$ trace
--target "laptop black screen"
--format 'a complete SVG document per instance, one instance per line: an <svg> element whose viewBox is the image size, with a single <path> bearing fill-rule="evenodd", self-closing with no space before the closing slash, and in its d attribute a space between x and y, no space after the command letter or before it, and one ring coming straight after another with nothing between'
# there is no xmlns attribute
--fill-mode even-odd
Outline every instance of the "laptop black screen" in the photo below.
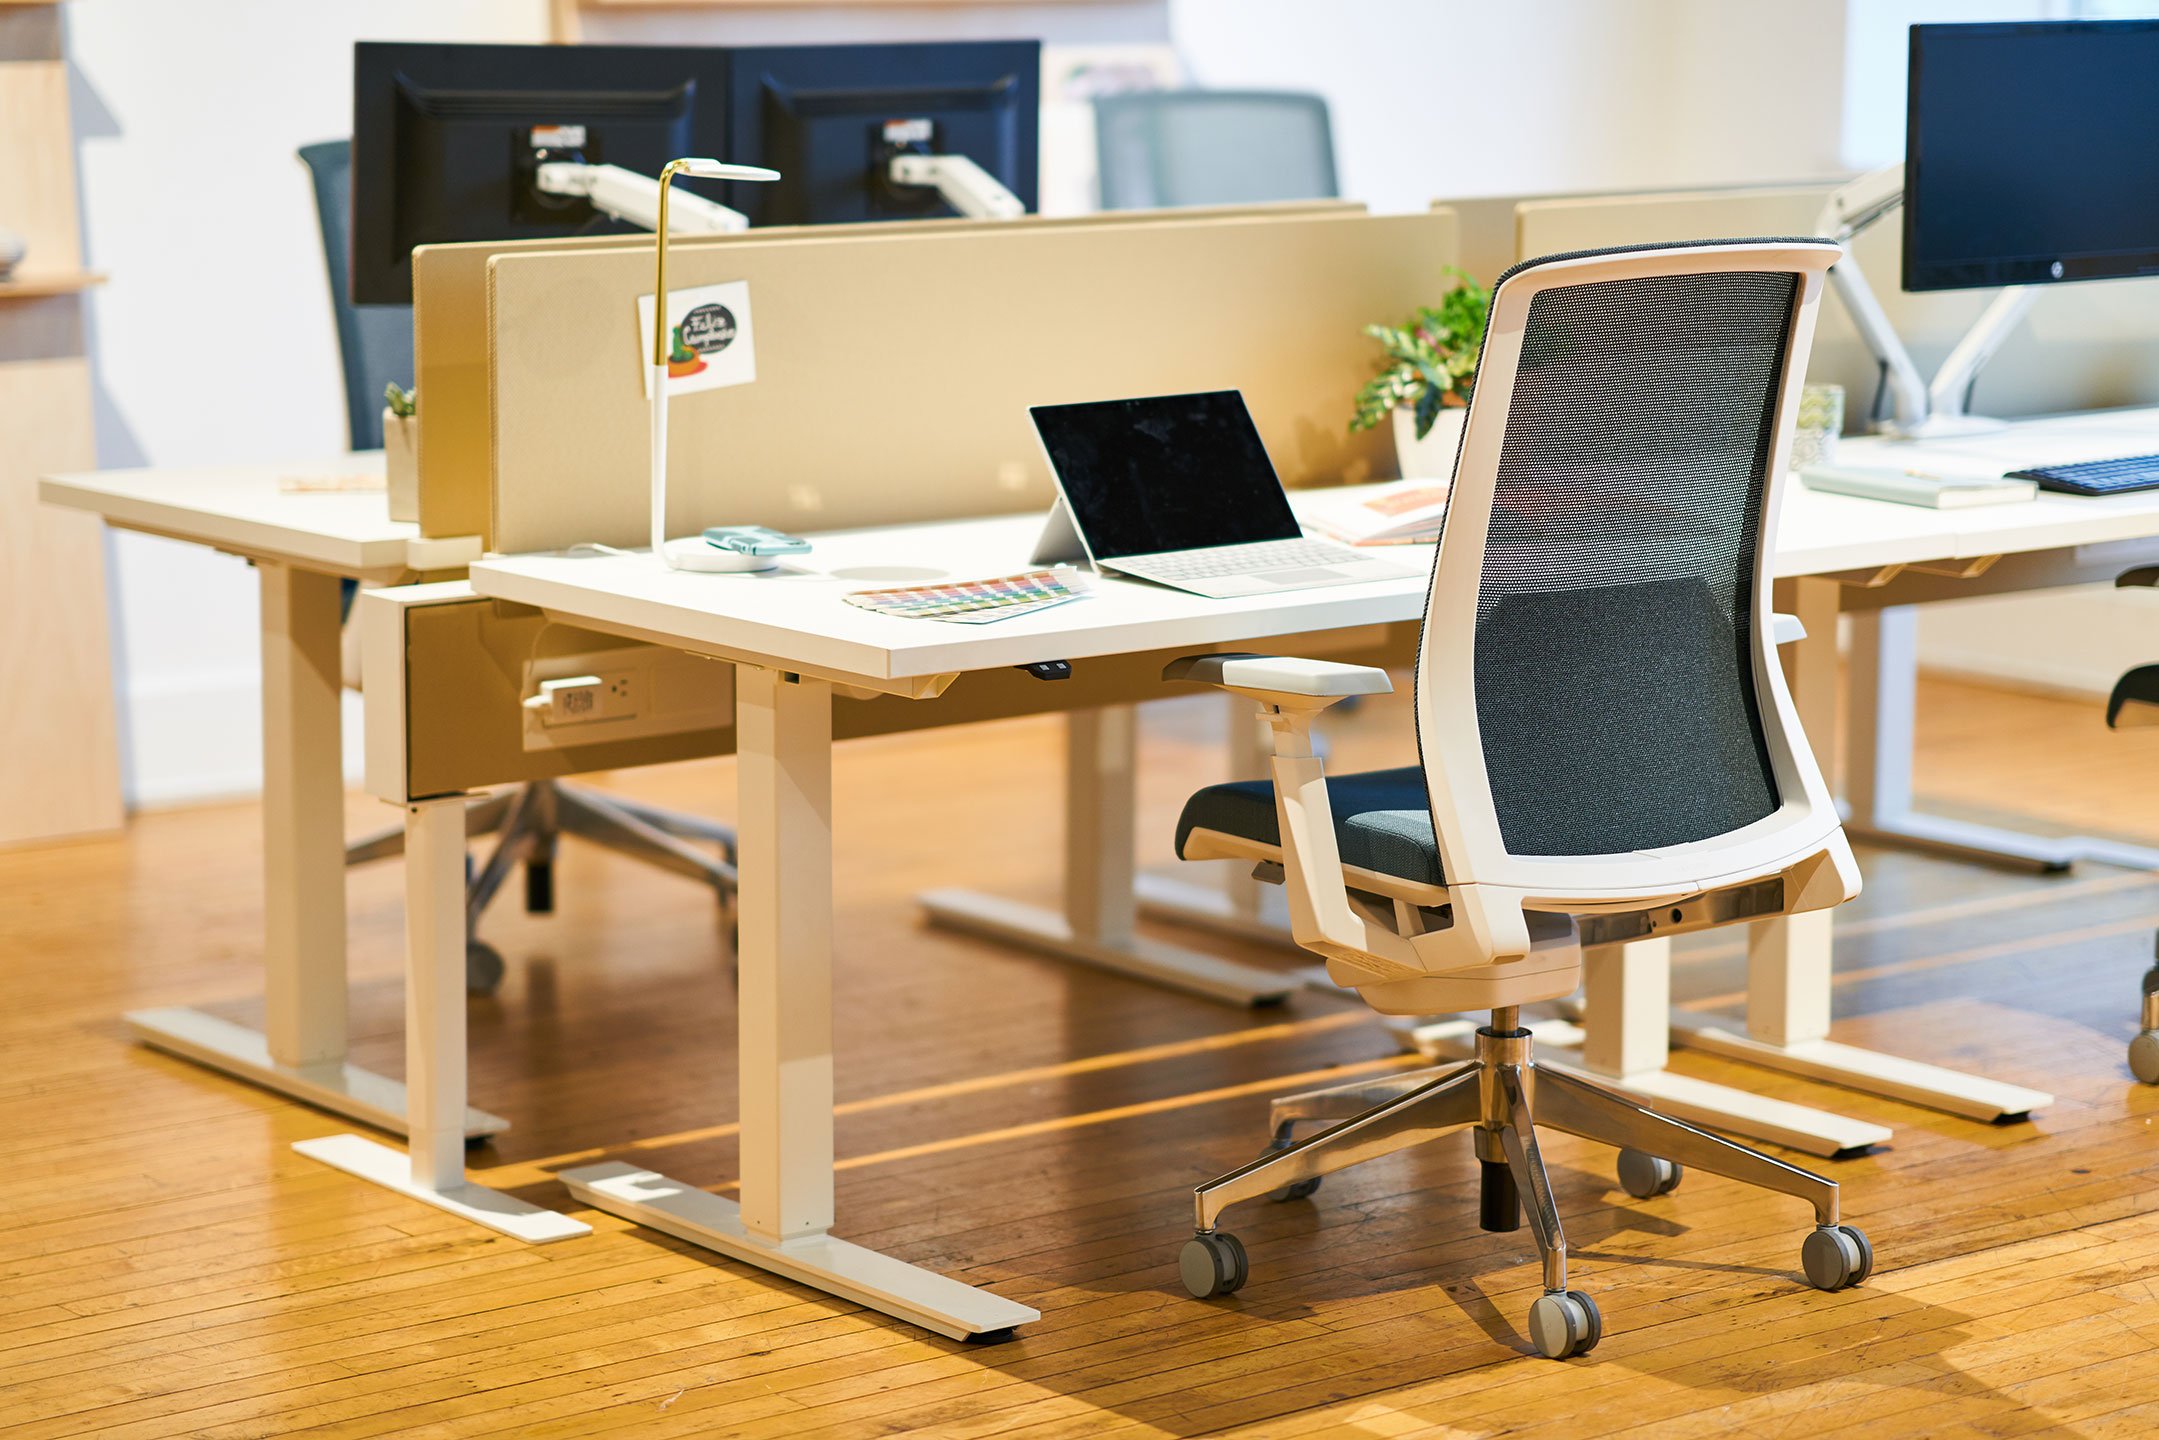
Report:
<svg viewBox="0 0 2159 1440"><path fill-rule="evenodd" d="M1299 537L1301 530L1240 393L1227 391L1031 408L1030 412L1078 526L1096 560Z"/></svg>

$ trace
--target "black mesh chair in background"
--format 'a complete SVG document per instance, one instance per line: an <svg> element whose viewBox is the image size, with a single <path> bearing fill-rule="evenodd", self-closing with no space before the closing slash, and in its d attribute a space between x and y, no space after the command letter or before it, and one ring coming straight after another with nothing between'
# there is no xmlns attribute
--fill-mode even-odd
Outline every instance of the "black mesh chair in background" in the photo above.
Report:
<svg viewBox="0 0 2159 1440"><path fill-rule="evenodd" d="M467 888L467 986L472 993L492 992L506 973L501 954L475 934L479 919L514 867L523 864L527 912L544 913L553 909L553 866L559 834L566 832L709 886L718 899L723 922L731 926L735 888L735 836L721 824L546 779L479 798L467 808L467 835L497 835L496 845ZM343 139L301 147L298 153L313 183L345 390L351 449L380 449L385 388L391 382L410 388L415 376L413 318L410 306L356 306L350 301L351 144ZM348 867L400 854L404 845L401 825L352 842L347 848ZM358 688L357 658L348 647L347 680ZM346 608L349 615L354 586L347 582Z"/></svg>
<svg viewBox="0 0 2159 1440"><path fill-rule="evenodd" d="M1255 699L1274 743L1270 780L1213 786L1191 797L1178 827L1182 858L1254 861L1284 878L1296 941L1326 958L1330 977L1388 1015L1490 1010L1470 1064L1276 1100L1267 1152L1195 1191L1196 1232L1179 1257L1183 1282L1201 1298L1239 1289L1248 1274L1243 1246L1216 1225L1230 1203L1309 1196L1325 1174L1466 1128L1480 1164L1482 1228L1515 1230L1524 1208L1543 1259L1545 1292L1531 1307L1527 1330L1538 1352L1557 1359L1588 1352L1603 1330L1597 1306L1570 1284L1558 1211L1538 1148L1538 1124L1619 1147L1622 1186L1644 1200L1671 1190L1686 1165L1806 1201L1815 1217L1798 1256L1808 1281L1827 1291L1861 1282L1874 1262L1864 1234L1840 1222L1837 1184L1665 1116L1565 1071L1537 1067L1519 1007L1566 996L1580 985L1582 949L1831 907L1857 893L1858 871L1776 662L1769 602L1774 520L1813 323L1834 245L1800 240L1713 243L1555 256L1517 266L1500 279L1430 591L1416 671L1417 764L1329 781L1310 744L1313 717L1342 697L1391 689L1383 670L1249 654L1186 657L1167 672ZM1300 1142L1297 1126L1331 1123Z"/></svg>
<svg viewBox="0 0 2159 1440"><path fill-rule="evenodd" d="M2159 726L2159 665L2142 665L2129 670L2116 682L2109 699L2105 717L2109 728L2139 728ZM2159 963L2155 963L2142 977L2142 1001L2139 1033L2130 1040L2127 1060L2134 1076L2145 1085L2159 1085ZM2119 575L2115 584L2122 588L2150 588L2159 585L2159 567L2145 566ZM2155 950L2155 961L2159 961L2159 950Z"/></svg>

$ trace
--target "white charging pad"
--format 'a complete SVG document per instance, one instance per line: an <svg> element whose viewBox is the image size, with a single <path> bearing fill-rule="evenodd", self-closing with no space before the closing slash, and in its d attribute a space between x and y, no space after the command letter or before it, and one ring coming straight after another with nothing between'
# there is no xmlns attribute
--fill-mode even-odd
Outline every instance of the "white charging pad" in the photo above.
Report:
<svg viewBox="0 0 2159 1440"><path fill-rule="evenodd" d="M672 569L705 573L752 573L772 570L778 567L778 556L756 556L715 546L700 537L689 537L667 541L664 559Z"/></svg>

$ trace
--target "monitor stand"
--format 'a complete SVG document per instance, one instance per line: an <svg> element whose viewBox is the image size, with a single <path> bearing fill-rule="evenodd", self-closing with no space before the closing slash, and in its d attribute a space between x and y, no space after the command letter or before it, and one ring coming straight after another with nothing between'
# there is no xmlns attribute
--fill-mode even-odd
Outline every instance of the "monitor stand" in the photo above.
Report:
<svg viewBox="0 0 2159 1440"><path fill-rule="evenodd" d="M1847 246L1845 254L1830 271L1830 278L1863 340L1883 367L1892 402L1892 416L1877 427L1891 438L1915 440L1982 434L2002 428L2008 422L1968 413L1966 399L1979 371L1999 349L2038 297L2036 286L2004 287L1950 352L1931 381L1925 380L1887 317L1849 245L1852 238L1902 204L1902 165L1892 165L1871 173L1839 189L1830 198L1817 225L1817 233Z"/></svg>

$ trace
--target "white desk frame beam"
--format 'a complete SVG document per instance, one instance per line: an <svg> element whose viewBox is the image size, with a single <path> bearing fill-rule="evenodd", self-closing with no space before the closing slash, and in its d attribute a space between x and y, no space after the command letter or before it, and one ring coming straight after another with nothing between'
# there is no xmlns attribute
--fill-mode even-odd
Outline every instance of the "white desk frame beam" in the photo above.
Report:
<svg viewBox="0 0 2159 1440"><path fill-rule="evenodd" d="M919 898L932 924L1199 996L1251 1007L1279 1003L1304 982L1292 969L1247 965L1137 935L1139 907L1134 855L1138 747L1136 708L1123 704L1067 713L1064 913L977 891L950 888L926 893Z"/></svg>
<svg viewBox="0 0 2159 1440"><path fill-rule="evenodd" d="M744 664L737 669L737 746L741 905L738 1022L741 1181L738 1202L713 1195L688 1182L616 1162L571 1169L561 1177L580 1201L820 1290L956 1339L991 1339L1040 1317L1034 1309L832 1236L835 1217L832 994L832 686L824 681Z"/></svg>
<svg viewBox="0 0 2159 1440"><path fill-rule="evenodd" d="M2066 870L2082 859L2139 869L2159 870L2159 849L2091 836L2047 837L1920 812L1913 803L1912 764L1916 746L1917 606L1902 605L1851 612L1849 728L1845 790L1848 803L1847 831L1857 840L1970 861L2045 872Z"/></svg>
<svg viewBox="0 0 2159 1440"><path fill-rule="evenodd" d="M340 658L340 577L274 559L256 558L261 594L264 772L263 810L265 1030L259 1032L194 1008L172 1007L131 1012L124 1018L135 1038L155 1048L391 1133L406 1133L406 1086L348 1062L347 971ZM508 1128L505 1119L478 1111L466 1111L463 1134L479 1138Z"/></svg>
<svg viewBox="0 0 2159 1440"><path fill-rule="evenodd" d="M1748 997L1744 1030L1710 1017L1677 1016L1671 1038L1680 1045L1984 1121L2015 1120L2052 1104L2053 1097L2043 1092L1830 1041L1833 988L1832 912L1816 912L1757 923L1750 932ZM1841 581L1809 576L1793 581L1796 608L1807 636L1787 651L1789 678L1802 722L1817 754L1833 754L1837 723L1837 620L1841 607Z"/></svg>
<svg viewBox="0 0 2159 1440"><path fill-rule="evenodd" d="M465 968L465 796L459 795L408 804L405 819L406 973L407 1152L353 1133L296 1142L294 1151L529 1243L545 1243L591 1233L588 1224L467 1181L464 1173L467 1072Z"/></svg>

